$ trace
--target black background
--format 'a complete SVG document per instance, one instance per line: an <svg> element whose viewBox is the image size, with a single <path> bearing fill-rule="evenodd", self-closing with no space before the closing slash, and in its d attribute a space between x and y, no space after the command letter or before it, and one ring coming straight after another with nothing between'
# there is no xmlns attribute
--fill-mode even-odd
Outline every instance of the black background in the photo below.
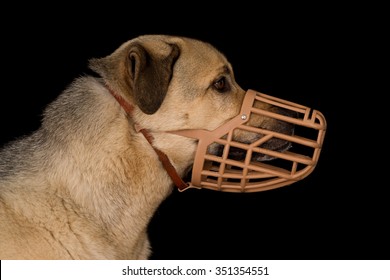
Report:
<svg viewBox="0 0 390 280"><path fill-rule="evenodd" d="M365 110L367 98L362 98L354 87L363 81L359 78L355 80L350 75L363 59L352 53L356 41L355 33L358 28L354 23L341 24L345 12L335 9L327 10L322 7L312 7L305 11L296 6L270 10L251 7L232 8L228 11L210 7L178 7L180 11L167 13L151 4L148 9L118 7L109 11L78 10L47 7L47 12L37 13L24 6L2 12L9 13L9 20L2 19L1 57L1 110L0 114L1 144L26 134L38 128L42 111L72 80L88 71L86 65L89 58L108 55L122 43L141 34L166 34L187 36L210 42L225 54L233 65L237 82L245 89L249 88L292 101L321 111L327 119L328 127L319 163L313 173L303 180L292 185L270 191L247 194L224 193L206 190L189 190L183 193L176 191L161 205L150 224L149 232L153 249L152 259L389 259L388 198L385 192L389 184L378 178L387 164L372 160L381 143L369 144L366 136L378 122L379 114L373 120Z"/></svg>

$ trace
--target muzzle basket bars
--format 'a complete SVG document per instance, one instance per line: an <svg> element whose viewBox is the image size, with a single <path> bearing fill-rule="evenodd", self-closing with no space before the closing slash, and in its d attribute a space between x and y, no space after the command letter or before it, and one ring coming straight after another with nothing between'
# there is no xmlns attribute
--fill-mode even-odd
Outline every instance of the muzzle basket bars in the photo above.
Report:
<svg viewBox="0 0 390 280"><path fill-rule="evenodd" d="M248 90L244 99L240 114L228 122L213 131L197 130L180 131L176 134L199 139L198 147L193 165L191 182L188 187L203 188L228 192L256 192L268 190L288 185L307 177L314 169L318 161L326 131L326 120L320 112L298 104L251 90ZM294 135L285 134L252 126L247 123L254 114L260 115L296 125ZM264 136L254 142L249 144L238 142L233 139L233 134L236 129L260 134ZM253 107L256 100L276 106L295 112L297 117L292 117ZM273 138L289 141L293 146L287 151L277 151L268 149L260 146ZM208 152L208 146L216 143L223 146L223 152L221 157ZM238 160L229 156L230 147L241 149L245 155L243 159ZM260 162L252 159L252 156L257 153L274 158L273 160Z"/></svg>

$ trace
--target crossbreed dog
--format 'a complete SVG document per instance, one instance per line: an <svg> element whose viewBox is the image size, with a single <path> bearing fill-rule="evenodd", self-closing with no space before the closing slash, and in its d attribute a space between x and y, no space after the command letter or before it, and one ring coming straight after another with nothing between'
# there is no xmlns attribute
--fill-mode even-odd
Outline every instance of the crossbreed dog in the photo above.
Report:
<svg viewBox="0 0 390 280"><path fill-rule="evenodd" d="M6 144L0 152L0 259L149 259L151 252L147 231L148 223L161 202L173 191L174 183L160 160L156 150L166 155L179 176L185 176L192 164L197 146L196 140L173 134L168 131L187 129L202 129L213 130L239 113L245 91L241 89L234 79L232 67L225 56L208 43L188 38L162 35L144 35L126 42L107 57L90 59L89 66L97 75L85 75L76 79L45 109L41 127L30 135ZM259 117L251 121L262 127L283 131L292 130L287 126ZM233 137L244 142L253 141L261 137L252 133L238 134ZM276 143L268 143L275 150L285 149L286 143ZM210 146L211 153L219 153L218 147ZM259 104L267 109L272 106ZM147 130L147 135L139 132Z"/></svg>

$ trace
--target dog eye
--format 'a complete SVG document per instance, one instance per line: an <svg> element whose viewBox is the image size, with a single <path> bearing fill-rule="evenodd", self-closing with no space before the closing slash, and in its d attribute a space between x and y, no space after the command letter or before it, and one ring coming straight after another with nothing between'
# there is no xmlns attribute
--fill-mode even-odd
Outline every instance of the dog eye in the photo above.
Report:
<svg viewBox="0 0 390 280"><path fill-rule="evenodd" d="M229 90L229 87L225 77L222 77L218 79L213 83L213 86L217 91L221 93L225 92Z"/></svg>

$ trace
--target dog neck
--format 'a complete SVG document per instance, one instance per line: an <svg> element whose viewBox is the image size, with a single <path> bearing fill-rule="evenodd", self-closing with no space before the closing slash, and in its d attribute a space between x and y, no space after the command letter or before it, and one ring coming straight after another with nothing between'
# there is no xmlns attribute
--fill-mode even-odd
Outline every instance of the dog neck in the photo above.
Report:
<svg viewBox="0 0 390 280"><path fill-rule="evenodd" d="M152 147L156 153L163 166L174 183L179 190L179 191L183 191L190 187L184 182L178 174L176 170L170 161L167 155L160 150L154 147L153 142L154 139L150 132L146 129L141 127L136 123L135 123L134 127L137 133L141 132L145 138ZM121 96L115 93L109 85L105 82L105 86L111 94L114 97L130 118L131 118L133 113L134 107L129 103Z"/></svg>

